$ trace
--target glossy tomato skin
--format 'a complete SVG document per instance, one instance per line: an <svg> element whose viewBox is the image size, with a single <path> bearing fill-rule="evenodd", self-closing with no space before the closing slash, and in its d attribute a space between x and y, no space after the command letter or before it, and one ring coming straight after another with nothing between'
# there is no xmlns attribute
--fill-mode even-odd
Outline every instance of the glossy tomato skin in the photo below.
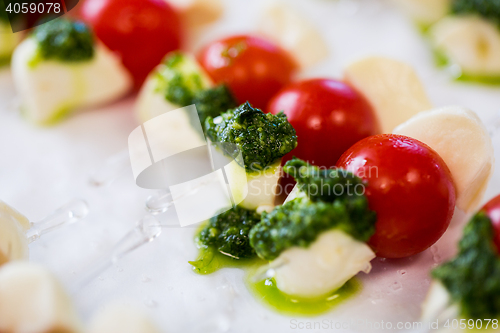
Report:
<svg viewBox="0 0 500 333"><path fill-rule="evenodd" d="M352 171L367 182L365 189L370 208L377 213L376 231L368 243L379 257L390 258L403 258L422 252L435 243L447 229L453 215L455 204L455 187L449 170L442 158L428 146L414 139L400 135L384 134L367 138L357 143L342 155L337 164L338 167Z"/></svg>
<svg viewBox="0 0 500 333"><path fill-rule="evenodd" d="M361 139L380 133L380 128L375 114L369 102L360 94L344 82L330 79L312 79L303 81L292 83L281 90L269 103L266 111L276 114L283 110L289 121L296 130L298 138L298 146L284 160L290 159L293 155L315 165L326 167L333 167L341 155L349 148Z"/></svg>
<svg viewBox="0 0 500 333"><path fill-rule="evenodd" d="M245 35L238 35L213 42L203 48L199 56L199 61L212 79L217 83L225 83L229 86L239 103L249 102L255 107L263 109L271 97L280 89L291 80L292 76L297 68L296 64L289 54L273 43L260 37Z"/></svg>
<svg viewBox="0 0 500 333"><path fill-rule="evenodd" d="M317 78L293 83L286 86L271 99L265 111L275 114L283 110L288 119L297 132L298 138L298 146L283 158L283 164L295 156L315 165L329 168L335 165L340 156L350 147L363 138L380 133L378 121L372 108L366 99L347 84L337 80ZM289 193L288 189L293 188L294 178L285 174L280 180L280 186L285 195Z"/></svg>
<svg viewBox="0 0 500 333"><path fill-rule="evenodd" d="M498 195L486 203L486 205L480 210L486 212L492 223L495 234L494 237L494 242L500 254L500 195Z"/></svg>
<svg viewBox="0 0 500 333"><path fill-rule="evenodd" d="M98 38L109 48L120 56L124 65L133 75L136 89L140 88L145 79L155 66L159 64L168 52L178 49L181 45L181 23L178 15L170 5L165 0L86 0L82 6L81 11L82 18L91 24Z"/></svg>

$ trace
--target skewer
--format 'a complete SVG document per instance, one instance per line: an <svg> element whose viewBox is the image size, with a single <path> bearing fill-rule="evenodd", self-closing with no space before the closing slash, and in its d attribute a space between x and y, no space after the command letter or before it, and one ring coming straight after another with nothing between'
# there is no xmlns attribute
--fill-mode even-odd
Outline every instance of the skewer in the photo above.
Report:
<svg viewBox="0 0 500 333"><path fill-rule="evenodd" d="M29 223L31 227L26 233L26 237L28 238L28 242L31 243L39 239L43 235L66 225L72 224L86 217L89 211L88 205L84 200L74 199L53 212L50 215L39 221Z"/></svg>
<svg viewBox="0 0 500 333"><path fill-rule="evenodd" d="M83 275L83 277L76 281L70 289L75 293L80 291L89 283L105 271L117 263L121 259L130 253L144 245L151 242L161 234L162 228L159 221L153 215L147 215L137 222L136 226L126 233L108 252L92 263L88 267Z"/></svg>

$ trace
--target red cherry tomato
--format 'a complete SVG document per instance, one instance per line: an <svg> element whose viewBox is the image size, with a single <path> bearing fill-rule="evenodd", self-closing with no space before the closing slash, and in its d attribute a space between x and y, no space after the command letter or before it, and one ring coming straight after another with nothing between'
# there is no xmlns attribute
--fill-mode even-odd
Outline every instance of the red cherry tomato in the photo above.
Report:
<svg viewBox="0 0 500 333"><path fill-rule="evenodd" d="M486 212L492 223L495 233L494 242L499 252L500 252L500 194L489 201L481 210Z"/></svg>
<svg viewBox="0 0 500 333"><path fill-rule="evenodd" d="M296 65L292 58L283 50L276 45L262 38L244 35L227 38L213 42L204 48L200 54L199 59L202 66L216 83L224 82L228 85L238 101L242 103L248 101L255 107L263 109L271 97L280 89L291 80L292 75L296 69Z"/></svg>
<svg viewBox="0 0 500 333"><path fill-rule="evenodd" d="M425 250L435 243L447 229L454 212L455 202L455 187L449 170L442 158L428 146L414 139L399 135L384 134L370 137L360 141L343 154L336 166L353 172L367 181L366 192L370 208L377 213L376 231L369 243L378 256L388 258L400 258L413 255Z"/></svg>
<svg viewBox="0 0 500 333"><path fill-rule="evenodd" d="M350 147L363 138L380 133L379 123L371 106L364 97L344 82L328 79L312 79L290 84L281 90L269 103L266 111L276 114L283 110L287 116L288 120L296 130L299 144L290 154L289 159L292 155L318 166L333 167L341 155Z"/></svg>
<svg viewBox="0 0 500 333"><path fill-rule="evenodd" d="M345 83L329 79L313 79L289 84L276 94L269 103L266 111L275 114L283 110L298 135L298 146L283 159L283 163L295 156L315 165L325 167L332 167L347 149L363 138L380 133L378 122L371 106L362 95ZM286 195L295 181L288 175L284 175L279 182Z"/></svg>
<svg viewBox="0 0 500 333"><path fill-rule="evenodd" d="M82 6L81 11L82 17L91 24L98 38L110 49L120 55L124 65L133 75L136 88L139 88L147 76L168 52L179 49L181 41L181 27L178 15L166 1L162 0L86 0Z"/></svg>

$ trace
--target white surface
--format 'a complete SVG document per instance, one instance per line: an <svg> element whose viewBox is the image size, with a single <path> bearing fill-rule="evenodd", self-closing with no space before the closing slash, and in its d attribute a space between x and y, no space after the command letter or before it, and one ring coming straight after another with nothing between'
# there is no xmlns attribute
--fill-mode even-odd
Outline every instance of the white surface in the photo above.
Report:
<svg viewBox="0 0 500 333"><path fill-rule="evenodd" d="M0 73L0 198L36 221L77 195L90 201L91 212L85 221L55 232L30 245L31 260L48 265L68 287L85 264L106 250L128 230L144 213L144 200L151 192L134 186L131 172L106 188L92 188L87 182L90 171L101 164L105 158L126 148L128 134L138 125L133 117L131 100L125 100L103 109L83 113L54 128L35 128L25 122L12 109L13 92L8 70ZM155 320L165 332L216 332L213 319L229 332L295 332L300 330L291 328L291 318L279 315L267 309L249 294L243 282L243 271L235 269L226 269L209 276L199 276L191 272L188 261L196 257L196 250L192 240L194 228L166 228L159 239L133 253L73 297L79 311L87 323L90 316L107 302L122 299L142 306ZM361 57L374 54L391 56L414 65L422 79L435 106L462 105L478 112L483 121L491 120L500 108L500 89L450 82L446 74L433 66L431 53L413 25L397 12L376 0L340 1L314 0L288 1L318 25L332 49L331 59L301 75L339 77L345 64ZM451 255L464 218L462 214L456 214L452 227L437 245L420 255L408 259L382 261L375 258L371 275L361 277L365 288L358 296L323 316L297 320L321 323L323 319L345 322L355 318L373 321L414 321L419 317L420 307L430 282L428 275L429 269ZM220 36L253 30L262 1L227 0L227 14L221 21L205 31L194 45L199 45ZM498 167L485 198L491 198L500 184ZM341 332L348 330L324 329ZM363 330L360 326L352 331Z"/></svg>

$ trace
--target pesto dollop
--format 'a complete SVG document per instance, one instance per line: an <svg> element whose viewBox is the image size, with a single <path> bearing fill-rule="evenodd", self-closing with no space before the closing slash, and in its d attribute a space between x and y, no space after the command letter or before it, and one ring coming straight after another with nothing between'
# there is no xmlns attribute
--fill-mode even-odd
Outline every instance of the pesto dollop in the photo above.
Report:
<svg viewBox="0 0 500 333"><path fill-rule="evenodd" d="M200 73L183 70L183 67L188 60L185 55L180 52L174 52L165 58L163 67L156 73L157 83L157 91L163 94L168 101L181 106L186 106L191 104L195 93L205 88L204 87Z"/></svg>
<svg viewBox="0 0 500 333"><path fill-rule="evenodd" d="M332 202L336 200L340 197L345 200L358 199L357 193L363 192L365 183L358 177L344 169L331 169L321 168L312 165L295 157L287 162L282 170L294 177L300 190L306 194L312 202L320 201L327 202Z"/></svg>
<svg viewBox="0 0 500 333"><path fill-rule="evenodd" d="M236 207L211 218L206 225L200 232L197 239L198 242L203 245L216 248L221 253L236 259L250 258L255 256L255 252L250 245L249 236L250 229L260 221L260 215L253 210L248 210L237 205Z"/></svg>
<svg viewBox="0 0 500 333"><path fill-rule="evenodd" d="M250 232L250 243L259 257L268 260L274 260L284 251L292 246L307 247L323 232L332 229L340 229L356 239L364 242L368 241L375 231L376 214L368 208L368 202L363 193L354 191L342 195L331 188L327 190L325 185L330 183L347 185L347 180L352 180L356 183L362 183L361 179L344 170L319 172L317 168L309 165L302 161L295 159L285 165L284 170L298 177L297 180L300 187L305 190L301 195L281 206L277 207L269 213L262 213L261 220ZM312 184L317 185L320 194L312 193L311 188L303 185ZM322 193L324 191L333 193Z"/></svg>
<svg viewBox="0 0 500 333"><path fill-rule="evenodd" d="M83 22L77 21L72 21L62 18L58 18L38 26L34 31L33 36L38 43L38 52L40 57L44 59L51 59L66 62L79 62L91 60L94 55L94 35L89 26Z"/></svg>
<svg viewBox="0 0 500 333"><path fill-rule="evenodd" d="M202 127L208 117L216 117L230 109L235 108L237 105L236 101L228 87L225 85L220 85L213 88L208 89L200 91L194 94L193 99L191 103L196 105L197 111L202 125Z"/></svg>
<svg viewBox="0 0 500 333"><path fill-rule="evenodd" d="M432 276L441 282L449 292L453 301L460 304L461 314L464 318L477 319L492 319L500 317L500 259L499 254L493 242L494 231L490 220L484 212L478 212L471 220L464 229L463 236L459 244L459 253L455 258L432 271Z"/></svg>
<svg viewBox="0 0 500 333"><path fill-rule="evenodd" d="M195 104L202 126L208 116L216 117L227 110L238 106L231 92L227 86L221 85L211 88L206 88L207 84L203 79L197 67L193 66L191 58L180 52L174 52L165 58L163 67L156 73L157 91L164 95L165 99L172 103L183 107L188 105Z"/></svg>
<svg viewBox="0 0 500 333"><path fill-rule="evenodd" d="M476 14L481 16L486 19L491 21L496 24L500 27L500 0L452 0L452 12L456 14Z"/></svg>
<svg viewBox="0 0 500 333"><path fill-rule="evenodd" d="M260 109L254 108L247 102L234 109L221 114L221 122L215 122L213 117L207 117L205 124L205 128L207 135L213 142L232 143L236 145L243 155L244 163L247 172L263 170L280 158L292 150L297 146L297 136L295 130L282 112L276 115L263 113ZM236 152L225 152L233 157Z"/></svg>
<svg viewBox="0 0 500 333"><path fill-rule="evenodd" d="M8 15L3 4L4 3L0 3L0 24L8 24L10 23Z"/></svg>

